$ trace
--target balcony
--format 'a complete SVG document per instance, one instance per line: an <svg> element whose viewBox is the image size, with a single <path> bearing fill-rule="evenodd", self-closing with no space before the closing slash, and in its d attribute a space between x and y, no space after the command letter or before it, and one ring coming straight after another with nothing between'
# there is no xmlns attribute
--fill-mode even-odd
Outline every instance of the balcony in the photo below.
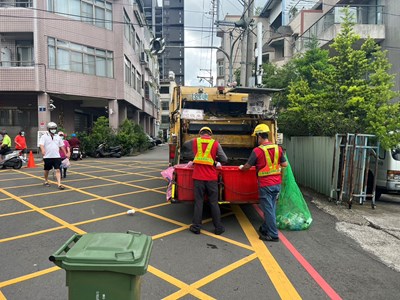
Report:
<svg viewBox="0 0 400 300"><path fill-rule="evenodd" d="M34 58L33 37L33 33L0 33L0 68L9 67L29 67L34 66Z"/></svg>
<svg viewBox="0 0 400 300"><path fill-rule="evenodd" d="M312 37L317 37L321 48L327 49L328 47L341 30L341 25L344 14L343 10L344 6L340 5L336 5L316 22L297 39L295 48L297 52L306 52L305 45ZM384 6L380 5L350 5L349 10L353 16L354 30L356 34L360 35L361 39L364 40L369 37L373 38L378 43L385 39L385 26L383 22L383 10Z"/></svg>

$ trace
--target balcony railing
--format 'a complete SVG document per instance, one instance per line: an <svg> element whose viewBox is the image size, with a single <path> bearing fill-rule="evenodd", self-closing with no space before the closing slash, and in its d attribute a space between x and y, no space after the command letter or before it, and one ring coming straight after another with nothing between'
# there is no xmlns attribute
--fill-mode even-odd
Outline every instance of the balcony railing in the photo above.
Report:
<svg viewBox="0 0 400 300"><path fill-rule="evenodd" d="M349 11L352 16L353 20L352 21L356 24L360 24L383 25L383 5L359 5L348 7ZM315 36L319 35L335 24L340 24L343 22L344 12L344 6L335 6L312 26L307 30L303 36L307 34L310 36L314 35Z"/></svg>
<svg viewBox="0 0 400 300"><path fill-rule="evenodd" d="M350 6L344 5L336 5L307 30L305 31L297 41L303 43L305 39L310 39L313 37L319 37L331 27L337 24L343 23L344 11L344 7L348 8L350 13L352 16L352 20L355 24L378 25L383 25L383 5L354 5ZM296 49L302 49L304 45L296 45Z"/></svg>
<svg viewBox="0 0 400 300"><path fill-rule="evenodd" d="M0 68L3 67L33 67L35 65L34 61L6 61L2 60L4 61L0 61Z"/></svg>

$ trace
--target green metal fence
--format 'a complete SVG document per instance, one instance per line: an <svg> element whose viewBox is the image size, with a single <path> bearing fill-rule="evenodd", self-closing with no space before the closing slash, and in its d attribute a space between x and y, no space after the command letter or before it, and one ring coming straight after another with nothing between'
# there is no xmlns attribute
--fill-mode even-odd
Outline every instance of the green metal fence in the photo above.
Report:
<svg viewBox="0 0 400 300"><path fill-rule="evenodd" d="M298 184L302 186L308 187L324 195L330 196L333 160L335 141L335 137L293 137L290 139L284 137L283 146L286 150L287 156Z"/></svg>

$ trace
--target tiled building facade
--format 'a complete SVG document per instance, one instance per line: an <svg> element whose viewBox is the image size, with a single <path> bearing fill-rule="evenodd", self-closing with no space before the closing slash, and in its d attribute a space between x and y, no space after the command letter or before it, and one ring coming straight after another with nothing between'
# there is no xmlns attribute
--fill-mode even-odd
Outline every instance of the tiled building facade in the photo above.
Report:
<svg viewBox="0 0 400 300"><path fill-rule="evenodd" d="M21 130L27 132L28 148L36 148L37 131L46 130L46 123L53 120L68 133L88 130L99 116L107 116L112 127L117 128L124 119L128 118L141 125L148 134L154 135L158 130L159 106L160 108L158 91L159 79L157 59L149 54L149 44L153 37L145 22L142 0L107 1L103 0L30 0L22 1L0 0L0 15L3 20L0 25L0 127L8 130L10 136L14 136Z"/></svg>

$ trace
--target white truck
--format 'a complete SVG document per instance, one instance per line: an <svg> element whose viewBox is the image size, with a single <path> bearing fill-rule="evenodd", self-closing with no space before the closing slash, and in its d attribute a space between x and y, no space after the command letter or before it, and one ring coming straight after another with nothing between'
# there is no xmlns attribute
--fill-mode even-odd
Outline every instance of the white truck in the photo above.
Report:
<svg viewBox="0 0 400 300"><path fill-rule="evenodd" d="M391 150L384 150L380 152L378 163L378 170L376 178L376 190L375 199L378 200L381 194L392 193L396 193L400 194L400 145L396 148ZM375 175L371 170L371 175L374 176Z"/></svg>

